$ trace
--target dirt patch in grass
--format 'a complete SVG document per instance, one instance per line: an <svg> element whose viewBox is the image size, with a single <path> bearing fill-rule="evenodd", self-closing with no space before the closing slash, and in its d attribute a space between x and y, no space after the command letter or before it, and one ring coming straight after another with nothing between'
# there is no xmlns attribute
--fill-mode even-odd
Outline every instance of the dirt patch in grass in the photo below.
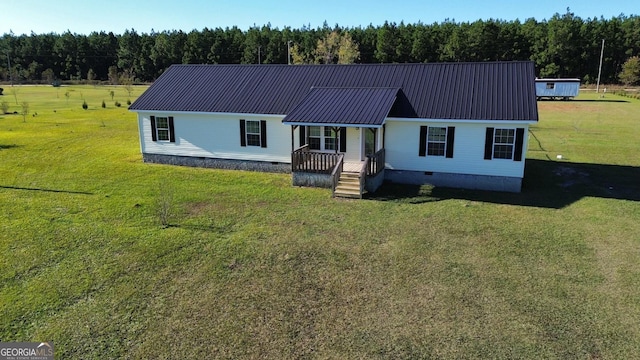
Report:
<svg viewBox="0 0 640 360"><path fill-rule="evenodd" d="M616 103L627 103L627 100L605 99L599 100L586 100L582 101L578 100L562 101L538 101L538 107L541 112L552 112L556 114L562 114L580 112L585 112L583 111L591 112L595 111L600 112L605 112L611 110L605 105Z"/></svg>
<svg viewBox="0 0 640 360"><path fill-rule="evenodd" d="M577 184L591 184L590 174L587 172L578 170L572 167L564 166L559 166L555 169L554 174L559 177L560 177L561 181L559 185L564 188L570 187Z"/></svg>
<svg viewBox="0 0 640 360"><path fill-rule="evenodd" d="M588 192L593 196L601 196L609 198L614 198L640 201L640 185L632 179L637 179L640 174L640 168L635 167L613 166L606 167L601 165L587 164L561 164L554 168L553 173L559 180L558 185L563 188L568 189L579 187L586 187L592 190Z"/></svg>
<svg viewBox="0 0 640 360"><path fill-rule="evenodd" d="M198 216L210 213L213 210L214 204L210 202L205 201L196 202L190 203L185 206L185 211L188 216Z"/></svg>
<svg viewBox="0 0 640 360"><path fill-rule="evenodd" d="M562 113L566 113L576 111L580 109L583 104L574 102L570 102L564 101L565 102L557 101L539 101L538 106L539 110L549 111Z"/></svg>

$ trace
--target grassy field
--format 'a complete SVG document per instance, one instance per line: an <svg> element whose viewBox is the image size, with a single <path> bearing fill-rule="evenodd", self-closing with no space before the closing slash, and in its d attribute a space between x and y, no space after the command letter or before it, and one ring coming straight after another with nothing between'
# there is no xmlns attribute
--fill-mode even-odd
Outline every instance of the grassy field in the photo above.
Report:
<svg viewBox="0 0 640 360"><path fill-rule="evenodd" d="M10 112L19 111L21 102L29 102L30 115L0 115L0 334L2 341L54 341L57 359L335 358L398 359L440 358L615 359L638 357L640 345L640 101L614 96L583 95L573 102L539 102L540 122L531 129L525 183L521 195L386 184L378 193L358 201L331 199L330 190L292 187L289 175L203 169L141 163L135 115L126 111L127 92L115 87L21 87L14 93L4 85ZM170 210L169 226L161 226L161 209ZM144 90L136 87L132 99Z"/></svg>

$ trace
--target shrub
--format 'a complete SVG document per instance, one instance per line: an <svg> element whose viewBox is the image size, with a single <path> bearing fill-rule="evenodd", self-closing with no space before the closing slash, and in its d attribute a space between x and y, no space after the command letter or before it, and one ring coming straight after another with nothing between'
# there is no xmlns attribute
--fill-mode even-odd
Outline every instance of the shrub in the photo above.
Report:
<svg viewBox="0 0 640 360"><path fill-rule="evenodd" d="M26 118L29 113L29 103L25 101L26 102L22 102L21 107L21 113L23 116L23 122L26 122Z"/></svg>
<svg viewBox="0 0 640 360"><path fill-rule="evenodd" d="M83 100L82 108L86 110L88 109L88 105L85 100L84 102Z"/></svg>
<svg viewBox="0 0 640 360"><path fill-rule="evenodd" d="M158 189L160 189L156 199L156 209L159 221L162 227L165 228L169 227L174 214L173 188L171 188L167 181L164 180L159 183Z"/></svg>
<svg viewBox="0 0 640 360"><path fill-rule="evenodd" d="M640 56L635 56L626 60L626 61L622 66L622 72L618 76L619 78L625 85L630 86L635 85L640 83Z"/></svg>
<svg viewBox="0 0 640 360"><path fill-rule="evenodd" d="M121 103L117 101L114 103L116 107L120 107L121 105Z"/></svg>
<svg viewBox="0 0 640 360"><path fill-rule="evenodd" d="M102 108L106 108L106 104L104 100L103 99L101 106Z"/></svg>
<svg viewBox="0 0 640 360"><path fill-rule="evenodd" d="M127 99L127 105L131 105L131 100L129 99Z"/></svg>

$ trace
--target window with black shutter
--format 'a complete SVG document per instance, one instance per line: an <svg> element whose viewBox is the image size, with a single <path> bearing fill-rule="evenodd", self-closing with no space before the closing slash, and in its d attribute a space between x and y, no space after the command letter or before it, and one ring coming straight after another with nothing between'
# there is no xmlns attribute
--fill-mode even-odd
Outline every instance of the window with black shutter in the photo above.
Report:
<svg viewBox="0 0 640 360"><path fill-rule="evenodd" d="M240 130L241 146L257 146L265 148L267 147L267 125L265 120L248 120L240 119Z"/></svg>
<svg viewBox="0 0 640 360"><path fill-rule="evenodd" d="M453 154L455 131L455 127L446 127L420 126L419 149L419 156L443 156L447 158L453 158Z"/></svg>
<svg viewBox="0 0 640 360"><path fill-rule="evenodd" d="M171 117L157 116L150 116L151 129L153 141L162 141L175 142L175 135L174 118L170 116Z"/></svg>
<svg viewBox="0 0 640 360"><path fill-rule="evenodd" d="M503 159L517 161L522 161L524 138L524 128L519 128L515 129L511 128L486 128L485 153L485 159Z"/></svg>

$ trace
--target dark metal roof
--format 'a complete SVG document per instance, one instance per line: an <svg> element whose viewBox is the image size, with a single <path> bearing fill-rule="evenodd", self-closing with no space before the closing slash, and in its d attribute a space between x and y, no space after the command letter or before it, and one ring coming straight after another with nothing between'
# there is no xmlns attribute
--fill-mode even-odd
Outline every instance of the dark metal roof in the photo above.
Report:
<svg viewBox="0 0 640 360"><path fill-rule="evenodd" d="M535 90L535 72L533 62L521 62L390 64L312 65L174 65L168 68L161 77L129 107L134 111L177 111L276 114L287 115L305 98L312 87L367 88L399 88L398 98L389 115L398 117L442 119L495 120L520 120L537 121L538 117Z"/></svg>
<svg viewBox="0 0 640 360"><path fill-rule="evenodd" d="M312 88L304 99L283 119L283 123L307 123L381 126L394 104L399 88Z"/></svg>

